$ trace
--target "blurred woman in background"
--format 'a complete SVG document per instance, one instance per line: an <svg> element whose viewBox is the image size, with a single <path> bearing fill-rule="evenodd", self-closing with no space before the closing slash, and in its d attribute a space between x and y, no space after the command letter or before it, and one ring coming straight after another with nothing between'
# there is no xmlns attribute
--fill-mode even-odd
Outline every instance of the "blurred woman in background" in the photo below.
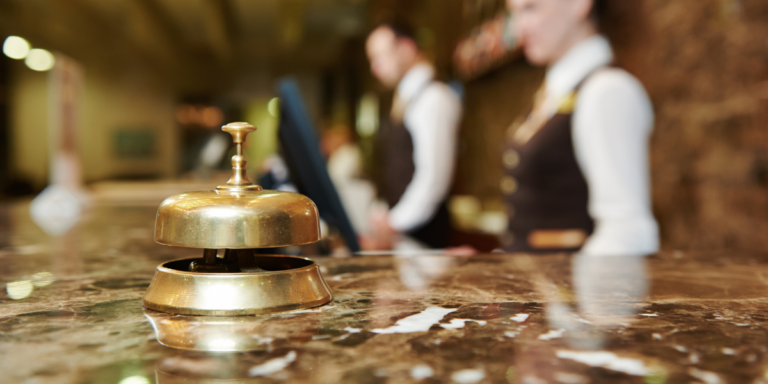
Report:
<svg viewBox="0 0 768 384"><path fill-rule="evenodd" d="M503 159L506 172L499 185L505 195L509 220L508 232L502 239L503 248L510 252L536 252L579 251L592 255L641 255L655 253L658 248L658 228L651 211L648 162L648 141L653 125L653 109L643 86L629 73L615 66L611 44L601 31L606 10L611 5L610 0L507 0L515 18L515 31L529 63L547 67L545 81L535 96L533 109L524 122L510 127Z"/></svg>

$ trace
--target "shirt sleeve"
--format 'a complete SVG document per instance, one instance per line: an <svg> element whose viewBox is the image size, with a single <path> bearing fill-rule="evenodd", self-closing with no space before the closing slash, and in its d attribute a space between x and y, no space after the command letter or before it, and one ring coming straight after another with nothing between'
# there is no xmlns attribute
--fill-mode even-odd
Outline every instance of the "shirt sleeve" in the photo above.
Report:
<svg viewBox="0 0 768 384"><path fill-rule="evenodd" d="M401 232L408 232L426 224L435 213L439 205L449 193L455 164L457 136L462 109L457 95L444 84L434 83L406 110L404 120L413 140L415 172L400 201L390 210L389 223L392 228Z"/></svg>
<svg viewBox="0 0 768 384"><path fill-rule="evenodd" d="M651 212L650 181L648 161L648 143L654 120L651 103L641 84L627 72L617 69L607 69L596 74L584 84L579 93L573 117L573 134L576 157L588 184L589 190L588 210L595 222L595 230L583 247L582 253L597 256L627 256L652 254L658 251L659 241L657 224Z"/></svg>

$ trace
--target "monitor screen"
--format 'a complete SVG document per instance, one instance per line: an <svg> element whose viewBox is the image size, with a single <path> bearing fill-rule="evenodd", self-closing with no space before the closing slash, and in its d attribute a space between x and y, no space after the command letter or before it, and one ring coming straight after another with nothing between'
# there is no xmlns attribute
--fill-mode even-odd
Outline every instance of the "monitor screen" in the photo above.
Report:
<svg viewBox="0 0 768 384"><path fill-rule="evenodd" d="M337 228L352 253L360 251L360 247L354 229L328 173L326 163L321 154L319 143L313 124L307 112L296 81L291 78L283 78L277 82L277 90L280 100L280 113L279 138L286 162L292 179L301 194L306 195L316 203L321 217L328 225Z"/></svg>

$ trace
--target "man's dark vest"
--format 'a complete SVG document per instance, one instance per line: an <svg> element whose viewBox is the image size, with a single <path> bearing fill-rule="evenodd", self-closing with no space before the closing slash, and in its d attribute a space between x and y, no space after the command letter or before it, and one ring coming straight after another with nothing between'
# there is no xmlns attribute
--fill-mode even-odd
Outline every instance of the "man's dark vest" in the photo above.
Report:
<svg viewBox="0 0 768 384"><path fill-rule="evenodd" d="M385 144L386 160L384 172L385 180L385 197L390 207L394 207L401 199L412 179L415 172L413 140L410 133L405 125L404 121L394 121L390 121ZM427 223L407 233L411 237L433 248L443 248L448 246L448 239L450 228L450 217L444 200ZM408 105L413 105L431 83L424 85L419 92L411 98Z"/></svg>
<svg viewBox="0 0 768 384"><path fill-rule="evenodd" d="M588 185L576 159L572 134L572 114L579 83L574 92L564 99L558 111L544 125L522 144L509 137L503 160L506 171L501 183L509 218L507 234L500 239L504 250L510 252L530 252L537 253L578 251L594 229L594 222L588 212Z"/></svg>

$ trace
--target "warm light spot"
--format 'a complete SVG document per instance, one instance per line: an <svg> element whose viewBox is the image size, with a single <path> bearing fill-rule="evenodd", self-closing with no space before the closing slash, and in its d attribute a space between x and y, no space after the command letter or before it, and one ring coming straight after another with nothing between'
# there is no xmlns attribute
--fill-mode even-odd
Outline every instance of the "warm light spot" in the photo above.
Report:
<svg viewBox="0 0 768 384"><path fill-rule="evenodd" d="M199 298L201 307L202 306L213 309L225 309L238 308L242 295L240 291L243 288L238 284L226 281L222 282L212 282L202 287L201 288Z"/></svg>
<svg viewBox="0 0 768 384"><path fill-rule="evenodd" d="M237 343L236 341L231 339L225 338L215 338L217 339L210 340L206 350L213 351L231 351L236 347Z"/></svg>
<svg viewBox="0 0 768 384"><path fill-rule="evenodd" d="M201 126L209 128L220 127L223 123L224 119L224 115L221 109L215 106L193 105L179 105L176 110L176 120L182 125L190 125Z"/></svg>
<svg viewBox="0 0 768 384"><path fill-rule="evenodd" d="M37 71L46 71L52 69L55 63L55 60L53 54L46 50L42 49L32 49L26 57L25 64L31 69Z"/></svg>
<svg viewBox="0 0 768 384"><path fill-rule="evenodd" d="M202 123L202 108L198 108L194 106L189 106L187 109L187 114L189 121L193 124L201 125Z"/></svg>
<svg viewBox="0 0 768 384"><path fill-rule="evenodd" d="M183 125L187 125L192 123L191 116L190 117L189 109L194 107L188 106L179 106L176 110L176 117L178 122Z"/></svg>
<svg viewBox="0 0 768 384"><path fill-rule="evenodd" d="M8 36L3 45L3 53L7 56L13 59L23 59L27 56L30 51L30 45L25 39L18 36Z"/></svg>
<svg viewBox="0 0 768 384"><path fill-rule="evenodd" d="M361 137L370 137L376 132L379 127L379 103L378 98L374 93L370 92L361 97L358 107L358 111L356 125L356 130Z"/></svg>
<svg viewBox="0 0 768 384"><path fill-rule="evenodd" d="M267 105L267 109L270 115L274 117L278 117L280 113L280 102L279 98L275 97L269 101Z"/></svg>
<svg viewBox="0 0 768 384"><path fill-rule="evenodd" d="M21 281L11 282L7 283L6 289L9 297L15 300L20 300L25 298L29 296L32 292L34 288L32 282L29 280L23 280Z"/></svg>
<svg viewBox="0 0 768 384"><path fill-rule="evenodd" d="M43 271L44 272L39 272L32 275L33 281L33 285L36 287L42 287L50 285L54 282L53 274L51 272Z"/></svg>
<svg viewBox="0 0 768 384"><path fill-rule="evenodd" d="M118 383L121 384L151 384L151 382L148 378L141 376L131 376L123 379Z"/></svg>
<svg viewBox="0 0 768 384"><path fill-rule="evenodd" d="M224 118L223 112L217 107L211 106L203 109L201 115L201 119L204 126L211 127L217 127L222 125Z"/></svg>

